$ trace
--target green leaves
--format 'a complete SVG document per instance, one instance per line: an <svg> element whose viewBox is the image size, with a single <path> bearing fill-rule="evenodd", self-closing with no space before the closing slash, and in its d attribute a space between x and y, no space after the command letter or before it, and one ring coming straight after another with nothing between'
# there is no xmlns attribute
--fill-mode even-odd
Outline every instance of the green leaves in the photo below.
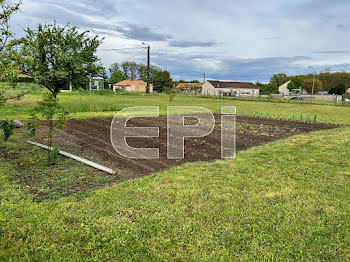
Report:
<svg viewBox="0 0 350 262"><path fill-rule="evenodd" d="M15 128L15 124L13 120L6 119L2 119L1 121L0 119L0 128L3 134L4 141L7 141L11 135L13 135L14 130Z"/></svg>
<svg viewBox="0 0 350 262"><path fill-rule="evenodd" d="M8 45L8 41L13 37L13 33L10 30L10 25L9 23L11 15L19 10L20 2L12 5L5 1L1 0L0 3L0 76L2 80L6 80L14 82L17 79L18 67L16 63L16 59L13 59L14 51L13 53L12 47Z"/></svg>
<svg viewBox="0 0 350 262"><path fill-rule="evenodd" d="M99 58L95 54L98 47L103 41L96 36L90 37L87 31L81 33L78 28L68 24L62 27L55 23L49 24L39 25L36 30L26 29L26 36L20 39L16 44L21 46L21 54L23 57L23 67L32 72L37 82L45 87L55 96L59 93L61 89L68 86L72 82L73 86L78 87L82 87L85 83L87 76L92 75L96 76L103 75L104 69L99 62Z"/></svg>
<svg viewBox="0 0 350 262"><path fill-rule="evenodd" d="M168 71L164 70L165 71L156 71L153 76L152 79L153 87L154 91L162 92L168 88L171 88L172 86L172 81L170 73Z"/></svg>
<svg viewBox="0 0 350 262"><path fill-rule="evenodd" d="M68 113L60 103L59 105L59 100L52 95L50 94L44 94L43 97L42 101L38 102L38 104L34 109L32 113L32 118L37 119L38 119L38 114L43 119L50 121L51 120L55 120L55 123L53 123L53 127L59 128L63 128L62 121L63 123L65 122L65 118Z"/></svg>
<svg viewBox="0 0 350 262"><path fill-rule="evenodd" d="M168 95L170 102L172 102L177 94L177 90L174 88L167 88L166 90L166 94Z"/></svg>
<svg viewBox="0 0 350 262"><path fill-rule="evenodd" d="M293 77L291 81L288 85L287 87L289 90L302 88L304 83L303 78L299 76L294 76L296 77Z"/></svg>
<svg viewBox="0 0 350 262"><path fill-rule="evenodd" d="M48 128L48 137L47 135L48 142L48 146L52 149L53 137L55 128L59 129L63 129L65 125L66 115L67 117L68 113L61 104L60 106L58 99L54 95L50 94L44 94L42 101L38 102L38 104L33 110L31 115L33 120L28 124L28 129L31 135L34 135L38 126L41 125L46 125ZM48 165L54 164L57 155L55 150L51 151L49 149L48 154ZM47 121L40 121L41 118Z"/></svg>

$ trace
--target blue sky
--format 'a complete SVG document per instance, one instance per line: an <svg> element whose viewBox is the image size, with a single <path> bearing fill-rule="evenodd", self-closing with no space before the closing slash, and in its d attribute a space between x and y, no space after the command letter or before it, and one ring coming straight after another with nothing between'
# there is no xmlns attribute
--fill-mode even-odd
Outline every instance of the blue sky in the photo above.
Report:
<svg viewBox="0 0 350 262"><path fill-rule="evenodd" d="M70 23L105 38L98 54L106 68L113 62L121 62L134 56L139 50L102 51L101 50L140 47L142 40L151 45L151 63L170 71L174 79L202 79L202 74L206 72L207 78L229 80L267 82L272 74L282 72L291 74L318 72L330 67L332 71L350 71L350 1L346 0L327 1L323 0L312 1L308 0L247 0L243 1L211 0L146 0L107 0L103 1L93 0L59 0L23 0L22 11L13 17L12 26L18 37L22 34L22 28L34 27L39 23L56 21L60 24ZM132 60L146 63L146 52L142 52Z"/></svg>

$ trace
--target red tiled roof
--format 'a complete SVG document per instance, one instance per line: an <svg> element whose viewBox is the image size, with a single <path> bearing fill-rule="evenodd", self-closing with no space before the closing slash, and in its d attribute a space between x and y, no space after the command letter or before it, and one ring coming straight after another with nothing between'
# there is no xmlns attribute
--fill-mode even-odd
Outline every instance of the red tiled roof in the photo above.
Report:
<svg viewBox="0 0 350 262"><path fill-rule="evenodd" d="M136 84L138 82L143 81L141 80L126 80L122 81L118 83L114 84L114 86L130 86Z"/></svg>
<svg viewBox="0 0 350 262"><path fill-rule="evenodd" d="M18 74L18 78L33 78L31 76L24 74Z"/></svg>
<svg viewBox="0 0 350 262"><path fill-rule="evenodd" d="M260 89L258 86L252 83L246 82L234 82L224 81L212 80L208 80L208 82L216 88L237 88L254 89Z"/></svg>
<svg viewBox="0 0 350 262"><path fill-rule="evenodd" d="M200 87L204 84L202 83L181 83L177 85L176 88L179 89L190 90L191 88L192 87L197 86L195 87Z"/></svg>

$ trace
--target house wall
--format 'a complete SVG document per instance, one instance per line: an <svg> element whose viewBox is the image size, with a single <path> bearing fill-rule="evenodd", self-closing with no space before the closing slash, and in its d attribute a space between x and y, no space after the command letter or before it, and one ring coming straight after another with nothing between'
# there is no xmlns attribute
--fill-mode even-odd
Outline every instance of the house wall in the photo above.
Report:
<svg viewBox="0 0 350 262"><path fill-rule="evenodd" d="M223 94L223 93L227 93L232 91L238 93L247 92L251 94L253 96L259 96L259 88L254 89L248 88L250 89L238 88L216 88L211 84L208 81L204 83L202 87L202 95L206 95L219 96Z"/></svg>
<svg viewBox="0 0 350 262"><path fill-rule="evenodd" d="M125 86L113 86L113 89L114 93L117 89L124 90L130 92L146 92L147 83L142 81L143 82L138 82L133 85ZM150 93L154 92L153 91L153 85L150 85Z"/></svg>
<svg viewBox="0 0 350 262"><path fill-rule="evenodd" d="M216 95L214 86L207 81L203 84L202 89L202 95Z"/></svg>
<svg viewBox="0 0 350 262"><path fill-rule="evenodd" d="M131 86L131 91L134 92L146 92L146 89L147 83L146 83L142 81L143 82L139 81L141 82L136 82L135 84Z"/></svg>
<svg viewBox="0 0 350 262"><path fill-rule="evenodd" d="M280 89L278 89L280 94L285 95L289 95L290 93L289 89L287 87L290 82L291 81L289 81L285 83L278 88Z"/></svg>
<svg viewBox="0 0 350 262"><path fill-rule="evenodd" d="M216 88L215 91L217 96L220 96L220 94L232 92L236 92L237 95L244 92L248 92L251 96L259 96L259 90L258 88L254 89L234 88Z"/></svg>

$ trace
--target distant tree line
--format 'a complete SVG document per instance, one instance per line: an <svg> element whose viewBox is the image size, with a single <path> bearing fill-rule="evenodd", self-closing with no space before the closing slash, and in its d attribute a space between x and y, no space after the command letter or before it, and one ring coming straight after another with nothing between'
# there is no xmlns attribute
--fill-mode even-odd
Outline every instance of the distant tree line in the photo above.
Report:
<svg viewBox="0 0 350 262"><path fill-rule="evenodd" d="M260 88L260 94L271 94L278 93L278 87L290 80L290 82L288 85L288 89L299 89L300 87L305 90L309 93L316 93L320 91L326 91L331 94L336 94L343 95L350 86L350 73L344 72L332 72L328 69L316 75L311 74L301 75L289 76L283 73L274 74L271 78L269 83L265 84L257 83Z"/></svg>

